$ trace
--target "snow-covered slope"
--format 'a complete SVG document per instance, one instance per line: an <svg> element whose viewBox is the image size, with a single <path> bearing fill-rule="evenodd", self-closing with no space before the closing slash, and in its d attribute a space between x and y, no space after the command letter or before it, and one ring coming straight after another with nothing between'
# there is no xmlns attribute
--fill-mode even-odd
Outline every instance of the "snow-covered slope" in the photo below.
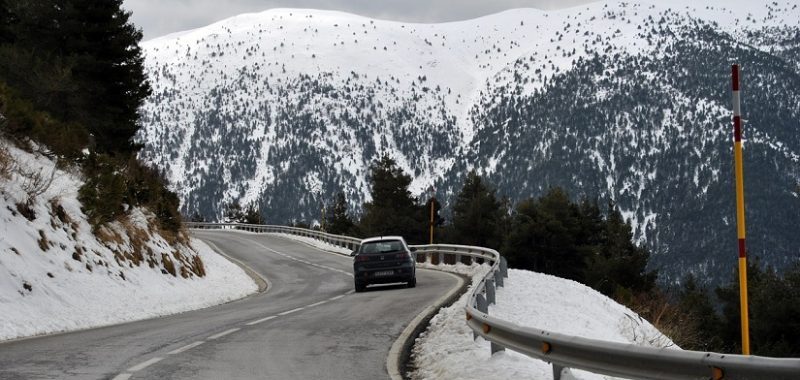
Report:
<svg viewBox="0 0 800 380"><path fill-rule="evenodd" d="M795 2L702 1L638 2L607 1L555 11L516 9L472 20L439 24L415 24L373 19L339 12L295 9L277 9L234 17L203 28L152 39L143 44L153 94L142 109L144 128L137 137L145 146L141 157L165 170L182 200L185 213L219 219L228 201L260 207L269 221L280 224L290 219L316 220L321 204L341 190L356 208L368 199L368 163L383 153L391 154L414 179L411 190L418 195L435 183L438 197L448 202L470 168L484 174L514 201L538 195L550 186L565 186L571 193L615 202L634 225L636 240L648 244L658 258L677 253L693 256L688 264L699 272L723 273L701 265L710 255L719 260L725 248L721 232L729 228L731 218L717 189L727 188L729 137L729 64L742 62L745 79L743 105L748 124L744 135L757 158L744 168L776 179L773 188L756 188L754 199L777 199L779 209L790 209L799 195L787 192L800 178L796 168L800 153L797 124L800 72L799 8ZM754 252L782 256L766 260L782 267L794 243L766 223L754 223L780 247L754 246ZM715 209L700 226L691 226L697 204L687 211L673 209L689 200ZM779 224L790 225L796 221L789 215ZM700 236L686 236L685 231L703 231Z"/></svg>
<svg viewBox="0 0 800 380"><path fill-rule="evenodd" d="M201 241L192 239L186 243L167 239L157 231L153 231L152 214L147 210L133 209L125 219L109 224L95 235L77 199L77 190L83 184L78 174L55 168L55 163L43 156L24 152L0 140L0 340L100 326L170 314L209 306L240 298L257 290L253 281L237 266L215 253Z"/></svg>
<svg viewBox="0 0 800 380"><path fill-rule="evenodd" d="M594 290L576 282L534 272L511 269L504 287L498 289L496 303L490 307L490 315L524 326L593 339L654 347L679 349L671 340L634 312ZM414 370L410 377L414 379L515 379L519 378L548 379L552 376L551 364L511 351L506 351L491 355L490 343L480 338L473 342L473 333L464 321L464 308L468 292L451 306L442 309L431 321L427 330L423 332L413 348L412 359ZM590 379L608 379L612 378L576 370L570 370L561 378ZM486 272L486 267L475 269L474 279L478 279Z"/></svg>

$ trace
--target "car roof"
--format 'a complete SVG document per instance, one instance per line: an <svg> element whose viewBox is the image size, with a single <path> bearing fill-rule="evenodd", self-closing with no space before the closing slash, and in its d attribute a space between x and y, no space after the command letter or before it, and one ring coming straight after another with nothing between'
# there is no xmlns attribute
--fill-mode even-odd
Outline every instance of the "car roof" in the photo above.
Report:
<svg viewBox="0 0 800 380"><path fill-rule="evenodd" d="M361 242L362 244L376 241L395 240L399 240L405 242L404 238L401 236L380 236L378 237L372 237L364 239Z"/></svg>

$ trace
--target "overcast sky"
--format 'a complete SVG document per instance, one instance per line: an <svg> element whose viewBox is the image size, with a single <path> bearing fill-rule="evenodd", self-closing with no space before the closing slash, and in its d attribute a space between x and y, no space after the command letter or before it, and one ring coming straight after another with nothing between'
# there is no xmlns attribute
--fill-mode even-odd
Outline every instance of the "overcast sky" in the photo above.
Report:
<svg viewBox="0 0 800 380"><path fill-rule="evenodd" d="M590 2L590 0L124 0L124 7L133 13L132 20L144 33L144 40L170 33L204 26L241 13L258 12L274 8L307 8L343 11L376 18L412 22L438 22L470 19L512 8L528 8L553 9L569 7Z"/></svg>

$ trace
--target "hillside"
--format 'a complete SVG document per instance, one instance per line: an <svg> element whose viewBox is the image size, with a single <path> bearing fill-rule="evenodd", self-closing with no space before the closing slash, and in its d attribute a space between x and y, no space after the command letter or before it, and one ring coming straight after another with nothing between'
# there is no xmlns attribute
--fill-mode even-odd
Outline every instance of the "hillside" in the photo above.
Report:
<svg viewBox="0 0 800 380"><path fill-rule="evenodd" d="M280 9L238 16L206 27L150 40L142 44L153 92L142 109L144 128L137 137L145 146L140 157L165 170L181 198L184 213L217 220L228 202L258 205L270 222L283 223L291 219L316 219L320 206L341 189L355 208L368 199L366 176L369 163L381 154L390 153L413 179L412 190L419 195L433 184L439 197L449 203L468 169L477 169L513 201L539 195L551 186L563 186L574 196L586 196L617 204L635 228L635 238L653 250L652 266L666 269L661 281L675 281L688 269L713 283L727 277L735 255L729 80L730 63L741 63L744 71L745 165L750 251L780 268L797 256L800 239L790 228L800 222L798 105L800 10L794 3L708 2L599 2L553 12L521 8L473 20L440 24L399 23L328 11Z"/></svg>
<svg viewBox="0 0 800 380"><path fill-rule="evenodd" d="M82 329L166 315L209 306L240 298L255 291L257 286L240 268L214 252L204 243L181 232L178 236L157 229L153 212L140 208L133 209L125 216L94 231L77 198L77 192L83 182L77 170L69 165L59 164L39 153L24 152L0 138L0 291L0 341L36 335Z"/></svg>
<svg viewBox="0 0 800 380"><path fill-rule="evenodd" d="M599 340L670 349L679 349L672 340L634 312L588 287L570 280L528 271L511 269L505 286L497 290L497 303L489 307L490 315L527 327ZM547 362L531 358L508 349L490 356L490 342L481 338L473 341L473 332L464 322L464 309L469 292L452 305L444 308L432 319L428 328L418 338L412 351L412 370L408 377L412 379L500 379L523 378L548 379L552 377L552 366ZM589 380L616 379L611 377L574 369L566 369L563 378ZM485 272L486 267L457 266L444 266L444 269L472 275L474 285Z"/></svg>

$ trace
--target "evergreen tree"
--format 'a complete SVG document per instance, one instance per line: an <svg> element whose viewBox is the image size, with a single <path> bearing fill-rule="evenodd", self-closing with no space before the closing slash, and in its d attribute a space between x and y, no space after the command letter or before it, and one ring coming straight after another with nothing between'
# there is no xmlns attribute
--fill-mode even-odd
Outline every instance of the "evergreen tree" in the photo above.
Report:
<svg viewBox="0 0 800 380"><path fill-rule="evenodd" d="M345 235L352 234L353 232L354 223L348 212L348 205L344 193L338 192L335 197L333 206L328 209L325 223L327 232L339 235Z"/></svg>
<svg viewBox="0 0 800 380"><path fill-rule="evenodd" d="M566 193L561 188L554 188L538 200L529 199L518 204L507 240L503 250L511 266L532 270L582 282L584 281L585 259L584 253L580 246L583 242L577 241L581 227L578 207L570 201Z"/></svg>
<svg viewBox="0 0 800 380"><path fill-rule="evenodd" d="M501 228L503 217L505 213L500 202L496 198L494 190L487 186L483 179L473 170L468 174L463 186L455 201L453 208L453 239L455 243L493 248L499 248L502 243L503 235Z"/></svg>
<svg viewBox="0 0 800 380"><path fill-rule="evenodd" d="M251 224L264 224L265 221L259 207L253 204L251 204L247 209L242 217L244 223Z"/></svg>
<svg viewBox="0 0 800 380"><path fill-rule="evenodd" d="M646 248L637 246L633 241L632 229L629 223L624 220L620 212L613 204L609 204L609 214L603 228L598 252L587 257L586 284L609 296L614 297L619 300L625 298L630 299L635 293L648 292L655 287L656 272L646 270L649 257L649 253Z"/></svg>
<svg viewBox="0 0 800 380"><path fill-rule="evenodd" d="M398 235L403 236L411 242L416 242L412 240L419 235L419 221L415 218L419 214L418 207L408 190L412 177L402 172L393 159L387 156L383 156L373 163L370 168L371 195L372 201L363 205L364 213L360 222L360 228L363 233L369 236L392 235Z"/></svg>
<svg viewBox="0 0 800 380"><path fill-rule="evenodd" d="M762 268L758 260L751 260L748 264L748 285L751 352L757 355L785 357L796 357L800 355L800 348L797 344L800 339L800 270L800 264L796 264L781 277L772 268ZM726 286L717 288L716 293L722 305L722 318L720 337L725 343L724 347L729 352L741 352L740 307L739 296L738 267L731 282Z"/></svg>
<svg viewBox="0 0 800 380"><path fill-rule="evenodd" d="M685 329L692 331L695 335L693 342L684 342L682 346L684 349L688 349L704 351L715 351L722 350L722 342L718 335L720 321L711 303L709 295L705 290L699 287L693 275L689 274L682 282L683 286L680 293L678 302L679 310L687 316Z"/></svg>
<svg viewBox="0 0 800 380"><path fill-rule="evenodd" d="M126 153L136 150L131 140L138 129L138 109L142 102L150 93L150 87L146 80L143 65L144 60L139 43L143 34L129 20L132 13L122 10L122 0L71 0L72 5L65 28L65 43L62 47L63 55L78 57L73 72L76 80L87 93L89 103L100 105L78 116L95 136L97 146L100 151L115 153Z"/></svg>
<svg viewBox="0 0 800 380"><path fill-rule="evenodd" d="M240 204L237 200L226 205L224 215L223 222L228 223L242 223L244 220L244 213Z"/></svg>
<svg viewBox="0 0 800 380"><path fill-rule="evenodd" d="M0 78L37 107L64 122L80 125L95 136L97 150L102 153L127 154L136 150L131 140L138 128L138 108L151 91L144 74L143 59L139 45L142 35L129 21L130 14L121 8L122 0L65 0L56 4L48 0L28 0L0 5L0 43L13 41L13 45L6 44L0 48Z"/></svg>

